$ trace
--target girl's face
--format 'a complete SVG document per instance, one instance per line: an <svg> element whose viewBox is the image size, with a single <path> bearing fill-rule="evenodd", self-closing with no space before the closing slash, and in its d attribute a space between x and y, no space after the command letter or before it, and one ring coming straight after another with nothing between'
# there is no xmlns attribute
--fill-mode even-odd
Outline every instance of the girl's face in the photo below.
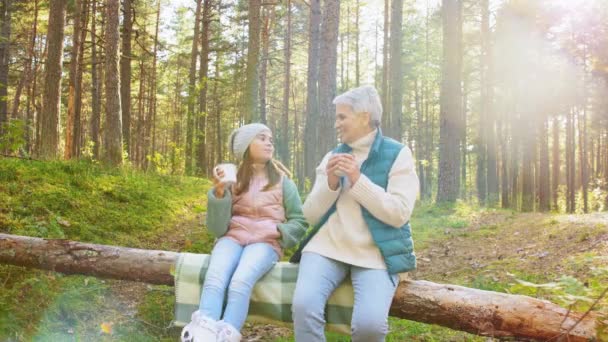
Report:
<svg viewBox="0 0 608 342"><path fill-rule="evenodd" d="M272 159L274 150L272 131L266 130L259 133L249 145L249 153L254 163L265 163Z"/></svg>

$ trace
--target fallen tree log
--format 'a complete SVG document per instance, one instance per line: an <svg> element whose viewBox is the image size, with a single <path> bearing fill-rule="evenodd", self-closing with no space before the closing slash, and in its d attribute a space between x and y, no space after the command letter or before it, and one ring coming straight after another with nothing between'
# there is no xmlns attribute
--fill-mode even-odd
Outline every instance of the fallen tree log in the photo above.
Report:
<svg viewBox="0 0 608 342"><path fill-rule="evenodd" d="M582 318L581 314L571 312L550 302L528 297L480 290L453 285L440 284L417 280L403 281L399 286L390 311L391 316L426 323L435 324L484 336L505 337L546 341L550 340L587 341L596 339L596 327L595 318L591 315ZM105 278L128 280L157 284L173 285L173 269L179 253L166 251L139 249L93 244L57 239L45 239L4 234L0 234L0 263L54 271L69 274L82 274Z"/></svg>

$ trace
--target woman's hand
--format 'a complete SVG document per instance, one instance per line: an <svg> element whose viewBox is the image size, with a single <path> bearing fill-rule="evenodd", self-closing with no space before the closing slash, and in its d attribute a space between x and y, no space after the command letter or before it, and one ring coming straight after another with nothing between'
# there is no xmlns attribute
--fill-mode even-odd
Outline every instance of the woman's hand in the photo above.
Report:
<svg viewBox="0 0 608 342"><path fill-rule="evenodd" d="M217 176L214 175L212 180L214 184L214 191L216 198L222 198L224 197L225 187L225 183L224 183L220 181L224 176L224 172L221 168L216 168L215 173Z"/></svg>
<svg viewBox="0 0 608 342"><path fill-rule="evenodd" d="M338 170L345 174L348 178L352 186L356 183L360 176L360 171L359 166L353 155L349 154L342 154L338 162L337 166Z"/></svg>
<svg viewBox="0 0 608 342"><path fill-rule="evenodd" d="M342 154L335 154L330 157L326 166L326 172L328 180L328 184L331 190L336 190L339 185L340 177L335 173L339 171L339 163L341 159Z"/></svg>

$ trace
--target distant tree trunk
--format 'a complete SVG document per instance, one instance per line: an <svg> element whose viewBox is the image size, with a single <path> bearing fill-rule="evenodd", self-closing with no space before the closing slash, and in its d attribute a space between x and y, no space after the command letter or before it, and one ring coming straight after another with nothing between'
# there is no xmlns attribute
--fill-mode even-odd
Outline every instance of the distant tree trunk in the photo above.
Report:
<svg viewBox="0 0 608 342"><path fill-rule="evenodd" d="M196 118L197 116L195 111L196 101L196 75L198 55L198 47L200 40L200 27L202 0L196 0L196 7L192 45L190 60L188 95L188 106L187 123L186 136L185 159L185 171L187 175L191 175L193 170L193 141Z"/></svg>
<svg viewBox="0 0 608 342"><path fill-rule="evenodd" d="M38 0L34 0L34 18L32 30L31 42L29 49L26 72L27 76L25 77L26 81L25 84L27 88L27 100L26 109L25 134L26 148L27 154L31 153L32 147L32 125L34 125L34 119L32 113L32 104L35 100L35 92L37 81L37 63L35 46L38 29L38 23L39 5ZM16 95L16 101L14 113L18 113L19 100ZM32 69L32 63L34 64ZM29 86L31 82L31 87Z"/></svg>
<svg viewBox="0 0 608 342"><path fill-rule="evenodd" d="M479 128L476 147L477 151L477 170L476 175L477 195L479 203L483 205L487 203L487 196L488 190L487 186L488 146L487 140L492 133L485 133L488 127L489 109L491 101L489 92L490 87L488 78L490 74L489 70L490 52L489 0L481 0L481 10L482 14L481 29L481 43L480 66L480 101Z"/></svg>
<svg viewBox="0 0 608 342"><path fill-rule="evenodd" d="M292 28L291 17L291 0L287 0L287 24L286 22L287 28L285 35L284 50L285 68L284 72L283 97L283 106L282 123L281 134L282 138L281 149L280 148L282 162L286 165L290 165L289 122L289 102L291 86L290 82L291 80L290 76L291 70L291 32Z"/></svg>
<svg viewBox="0 0 608 342"><path fill-rule="evenodd" d="M260 105L260 122L267 123L267 75L269 60L269 54L270 36L274 20L274 5L264 12L267 12L263 19L263 29L261 33L262 53L260 64L260 87L259 91Z"/></svg>
<svg viewBox="0 0 608 342"><path fill-rule="evenodd" d="M579 149L579 157L580 171L581 187L583 198L583 212L588 214L588 162L587 139L587 135L588 133L586 127L587 116L586 113L586 104L583 104L582 115L579 116L577 120L578 125Z"/></svg>
<svg viewBox="0 0 608 342"><path fill-rule="evenodd" d="M260 39L260 30L261 22L260 18L261 0L249 0L249 6L248 17L249 21L247 62L246 71L246 81L244 97L244 112L245 122L247 123L260 121L260 116L258 103L259 89L258 67L259 65Z"/></svg>
<svg viewBox="0 0 608 342"><path fill-rule="evenodd" d="M100 134L101 112L100 97L101 97L99 76L98 74L97 39L96 25L97 7L97 0L92 0L91 27L91 99L92 103L91 122L91 138L93 145L92 149L93 158L98 160L100 156L99 152L100 144Z"/></svg>
<svg viewBox="0 0 608 342"><path fill-rule="evenodd" d="M458 26L461 8L461 0L443 0L442 5L443 35L443 61L442 72L443 78L441 86L440 102L441 112L439 154L439 172L437 202L454 202L458 197L460 189L460 146L462 105L461 82L461 68L459 55L461 43L461 30Z"/></svg>
<svg viewBox="0 0 608 342"><path fill-rule="evenodd" d="M218 93L218 84L220 81L221 54L222 53L218 49L216 56L215 67L215 78L213 91L213 95L212 95L215 100L215 110L216 114L215 116L216 122L215 120L216 125L215 129L217 137L216 142L216 149L217 159L218 163L223 161L223 151L222 147L223 143L223 138L221 128L221 124L222 102Z"/></svg>
<svg viewBox="0 0 608 342"><path fill-rule="evenodd" d="M340 7L339 0L326 0L323 15L321 34L320 59L319 80L319 97L320 119L318 141L320 151L329 151L336 143L336 137L334 128L335 114L335 106L331 103L336 94L336 78L337 56L337 48L339 27Z"/></svg>
<svg viewBox="0 0 608 342"><path fill-rule="evenodd" d="M356 72L355 79L355 86L358 87L360 86L360 49L359 45L360 35L360 25L359 21L360 17L360 0L356 0L355 6L355 74Z"/></svg>
<svg viewBox="0 0 608 342"><path fill-rule="evenodd" d="M42 111L41 116L41 127L40 142L38 145L38 153L42 158L51 159L56 158L59 145L59 124L61 83L64 30L66 13L67 0L57 0L50 2L47 41L47 59L46 63Z"/></svg>
<svg viewBox="0 0 608 342"><path fill-rule="evenodd" d="M82 62L81 45L84 45L82 34L85 27L83 20L86 16L85 10L85 6L82 0L75 0L74 5L74 19L72 46L70 62L69 79L68 104L66 128L66 137L64 155L65 160L77 157L79 151L80 131L81 122L80 117L82 104L81 97L81 82Z"/></svg>
<svg viewBox="0 0 608 342"><path fill-rule="evenodd" d="M207 114L208 69L209 57L209 44L211 17L211 0L204 0L202 15L201 42L200 67L199 76L199 104L198 127L197 160L198 174L202 176L207 174L209 167L207 159L206 138Z"/></svg>
<svg viewBox="0 0 608 342"><path fill-rule="evenodd" d="M320 35L321 13L320 0L310 0L309 36L308 55L307 84L306 113L306 119L304 137L304 141L317 141L317 131L319 127L319 120L320 116L319 107L319 88L318 88L320 60ZM320 151L317 144L312 143L304 144L304 176L312 182L314 179L316 164L318 160ZM304 182L302 182L299 188L304 189Z"/></svg>
<svg viewBox="0 0 608 342"><path fill-rule="evenodd" d="M493 81L492 75L494 74L491 39L489 0L482 0L482 25L483 67L484 74L482 89L483 94L482 105L482 113L484 113L484 118L485 126L482 133L484 137L486 167L486 189L487 193L486 200L487 205L492 207L497 205L499 198L499 185L497 165L496 130L496 120L493 103L494 102Z"/></svg>
<svg viewBox="0 0 608 342"><path fill-rule="evenodd" d="M390 130L391 124L390 120L391 118L390 114L389 99L389 31L390 25L389 21L390 15L390 4L389 0L384 0L384 23L383 30L384 30L383 37L383 55L382 78L382 87L381 91L383 112L384 114L382 117L382 127Z"/></svg>
<svg viewBox="0 0 608 342"><path fill-rule="evenodd" d="M88 31L87 29L89 17L89 0L83 0L80 30L81 37L80 37L79 63L77 70L76 79L77 88L75 90L75 119L74 134L73 136L74 142L72 150L73 156L80 157L84 142L83 126L87 120L82 118L83 77L84 71L84 64L83 60L85 51L85 44Z"/></svg>
<svg viewBox="0 0 608 342"><path fill-rule="evenodd" d="M552 129L552 157L551 180L551 190L552 206L554 210L559 210L558 202L560 175L561 174L560 170L561 166L560 161L560 142L559 138L560 128L559 119L556 114L553 120Z"/></svg>
<svg viewBox="0 0 608 342"><path fill-rule="evenodd" d="M539 193L539 211L545 212L550 210L550 164L549 157L548 134L548 117L546 117L541 120L539 139L540 147L539 187L538 185Z"/></svg>
<svg viewBox="0 0 608 342"><path fill-rule="evenodd" d="M13 101L12 112L12 117L17 118L19 114L20 99L23 91L23 88L26 87L26 92L29 92L29 85L32 81L32 64L34 56L37 31L38 9L38 0L34 0L34 21L31 33L31 39L27 40L31 43L27 46L27 53L26 58L24 61L24 69L23 74L17 87ZM25 139L27 143L29 139L29 127L31 119L26 113L25 123L26 127ZM29 102L29 95L28 100Z"/></svg>
<svg viewBox="0 0 608 342"><path fill-rule="evenodd" d="M0 0L0 79L0 136L2 135L4 126L8 121L8 78L10 58L10 48L11 44L10 40L11 28L11 0Z"/></svg>
<svg viewBox="0 0 608 342"><path fill-rule="evenodd" d="M122 154L123 150L120 91L119 64L119 0L106 0L106 18L105 51L105 76L106 114L104 136L104 160L111 165L118 165L122 164Z"/></svg>
<svg viewBox="0 0 608 342"><path fill-rule="evenodd" d="M501 153L501 208L510 208L509 187L509 167L508 169L509 161L509 151L506 140L508 135L507 130L505 115L503 114L497 122L497 132L499 135L499 146Z"/></svg>
<svg viewBox="0 0 608 342"><path fill-rule="evenodd" d="M155 156L157 150L156 139L156 129L157 107L157 100L156 96L157 92L157 74L158 44L159 46L158 38L160 23L160 10L161 0L157 0L156 22L155 27L154 45L152 55L152 67L150 79L149 100L149 120L148 124L151 131L151 142L152 140L150 155Z"/></svg>
<svg viewBox="0 0 608 342"><path fill-rule="evenodd" d="M576 210L575 197L575 152L574 129L574 116L573 109L569 109L567 114L566 131L566 172L567 184L566 199L567 207L566 209L568 213L572 213Z"/></svg>
<svg viewBox="0 0 608 342"><path fill-rule="evenodd" d="M120 70L121 86L120 90L121 96L122 120L122 128L123 140L125 144L125 149L128 153L129 160L133 160L131 144L131 65L132 53L131 49L133 25L133 17L132 0L123 0L123 20L122 43L122 52L120 62Z"/></svg>
<svg viewBox="0 0 608 342"><path fill-rule="evenodd" d="M424 116L423 107L422 103L423 99L422 89L419 89L419 83L417 77L414 82L414 100L416 111L416 125L415 148L414 150L416 158L416 168L420 186L420 196L421 200L426 200L426 180L424 164L424 158L423 154L424 150L423 142L424 126L423 118Z"/></svg>
<svg viewBox="0 0 608 342"><path fill-rule="evenodd" d="M522 159L522 195L521 210L524 212L530 212L534 210L535 197L534 184L534 152L536 148L536 133L535 135L536 127L536 119L531 119L529 127L525 129L525 133L523 134ZM528 112L528 117L532 117L536 114L537 106Z"/></svg>
<svg viewBox="0 0 608 342"><path fill-rule="evenodd" d="M510 189L511 191L510 208L519 209L519 200L520 188L519 184L520 164L519 164L521 136L519 132L520 122L517 117L517 114L513 108L511 115L516 117L510 119L511 140L510 165L510 172L511 180Z"/></svg>
<svg viewBox="0 0 608 342"><path fill-rule="evenodd" d="M403 4L403 0L392 0L390 34L390 58L389 62L390 78L390 112L385 112L385 115L391 115L389 131L390 136L400 142L402 138L403 130L402 118L403 114L402 108L403 106L403 81L402 58L402 43Z"/></svg>

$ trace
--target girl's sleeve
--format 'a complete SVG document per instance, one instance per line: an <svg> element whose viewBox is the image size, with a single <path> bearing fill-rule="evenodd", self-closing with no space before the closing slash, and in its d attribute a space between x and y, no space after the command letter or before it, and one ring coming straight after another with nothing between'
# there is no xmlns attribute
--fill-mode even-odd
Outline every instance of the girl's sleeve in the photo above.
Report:
<svg viewBox="0 0 608 342"><path fill-rule="evenodd" d="M214 189L212 187L207 194L208 201L206 221L207 229L217 237L221 237L227 232L232 214L232 199L231 192L227 189L224 194L224 198L217 198L214 193Z"/></svg>
<svg viewBox="0 0 608 342"><path fill-rule="evenodd" d="M302 211L302 203L295 183L289 178L285 177L283 183L283 203L285 210L286 218L286 222L280 223L277 227L281 233L281 239L280 243L283 248L288 249L295 246L305 235L308 225Z"/></svg>

